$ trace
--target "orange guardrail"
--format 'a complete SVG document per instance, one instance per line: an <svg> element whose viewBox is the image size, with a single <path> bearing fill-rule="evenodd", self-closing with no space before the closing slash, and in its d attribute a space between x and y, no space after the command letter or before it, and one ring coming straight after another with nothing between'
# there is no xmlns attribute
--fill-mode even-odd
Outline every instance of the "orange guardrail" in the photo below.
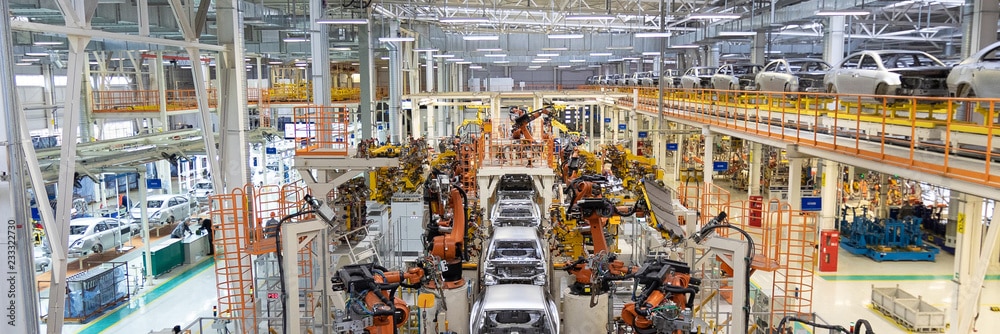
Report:
<svg viewBox="0 0 1000 334"><path fill-rule="evenodd" d="M996 124L998 101L980 98L946 98L899 96L851 95L815 93L696 90L672 90L666 94L664 115L726 128L795 144L858 157L905 168L941 175L1000 188L1000 173L992 163L1000 160L1000 152L997 148L996 137L1000 132ZM638 99L638 110L655 114L657 109L656 99L645 95ZM977 122L959 121L955 116L964 108L980 115ZM986 135L987 140L960 143L957 139L970 134ZM921 138L921 129L928 129L937 133L936 137ZM619 105L630 106L633 102L631 97L618 99Z"/></svg>
<svg viewBox="0 0 1000 334"><path fill-rule="evenodd" d="M93 92L92 111L96 113L137 112L160 112L160 95L158 90L101 90ZM188 110L197 109L197 101L196 90L165 90L166 111ZM208 89L208 99L209 107L215 107L217 103L217 91L213 89Z"/></svg>
<svg viewBox="0 0 1000 334"><path fill-rule="evenodd" d="M293 123L295 123L296 155L321 155L348 156L348 126L350 122L350 117L348 109L344 107L314 106L294 107Z"/></svg>
<svg viewBox="0 0 1000 334"><path fill-rule="evenodd" d="M492 139L485 147L482 166L503 167L539 167L552 166L554 154L550 145L543 141L539 142L526 142L510 139Z"/></svg>

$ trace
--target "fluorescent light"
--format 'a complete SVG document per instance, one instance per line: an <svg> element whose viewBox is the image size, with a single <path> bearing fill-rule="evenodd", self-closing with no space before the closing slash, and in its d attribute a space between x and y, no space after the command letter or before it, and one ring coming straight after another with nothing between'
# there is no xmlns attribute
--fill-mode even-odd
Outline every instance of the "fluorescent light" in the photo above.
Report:
<svg viewBox="0 0 1000 334"><path fill-rule="evenodd" d="M380 57L381 60L388 60L391 58L387 57Z"/></svg>
<svg viewBox="0 0 1000 334"><path fill-rule="evenodd" d="M702 14L692 14L687 17L690 19L736 19L741 17L741 14L712 13L704 13Z"/></svg>
<svg viewBox="0 0 1000 334"><path fill-rule="evenodd" d="M432 55L433 58L452 58L456 56L449 54L439 54L437 55Z"/></svg>
<svg viewBox="0 0 1000 334"><path fill-rule="evenodd" d="M605 48L608 50L631 50L634 48L631 46L610 46Z"/></svg>
<svg viewBox="0 0 1000 334"><path fill-rule="evenodd" d="M454 62L458 62L465 61L465 59L459 58L448 58L450 59L446 59L446 61Z"/></svg>
<svg viewBox="0 0 1000 334"><path fill-rule="evenodd" d="M32 63L15 63L16 66L28 66L33 65Z"/></svg>
<svg viewBox="0 0 1000 334"><path fill-rule="evenodd" d="M481 52L499 52L503 50L499 48L479 48L475 50Z"/></svg>
<svg viewBox="0 0 1000 334"><path fill-rule="evenodd" d="M465 35L467 36L463 36L463 40L470 41L495 41L499 40L499 36L493 35Z"/></svg>
<svg viewBox="0 0 1000 334"><path fill-rule="evenodd" d="M89 64L92 65L97 65L100 63L96 61L90 61Z"/></svg>
<svg viewBox="0 0 1000 334"><path fill-rule="evenodd" d="M658 56L662 54L659 52L643 52L642 55L645 56Z"/></svg>
<svg viewBox="0 0 1000 334"><path fill-rule="evenodd" d="M546 47L541 49L543 51L566 51L569 49L566 47Z"/></svg>
<svg viewBox="0 0 1000 334"><path fill-rule="evenodd" d="M670 46L670 48L677 49L688 49L699 48L699 46L697 45L683 44L685 45L676 45Z"/></svg>
<svg viewBox="0 0 1000 334"><path fill-rule="evenodd" d="M749 37L756 36L757 33L752 31L748 32L742 31L720 31L722 32L718 32L718 36L739 37Z"/></svg>
<svg viewBox="0 0 1000 334"><path fill-rule="evenodd" d="M41 59L37 58L22 58L21 57L20 62L33 62L38 61Z"/></svg>
<svg viewBox="0 0 1000 334"><path fill-rule="evenodd" d="M486 57L505 57L508 55L504 54L487 54L483 56Z"/></svg>
<svg viewBox="0 0 1000 334"><path fill-rule="evenodd" d="M510 61L504 60L499 60L497 61L492 62L495 64L505 64L510 63Z"/></svg>
<svg viewBox="0 0 1000 334"><path fill-rule="evenodd" d="M487 18L483 17L442 17L444 18L439 18L438 22L445 23L487 23L491 21Z"/></svg>
<svg viewBox="0 0 1000 334"><path fill-rule="evenodd" d="M415 39L412 37L383 37L378 39L381 42L413 42Z"/></svg>
<svg viewBox="0 0 1000 334"><path fill-rule="evenodd" d="M572 66L570 65L559 65L558 68L569 68Z"/></svg>
<svg viewBox="0 0 1000 334"><path fill-rule="evenodd" d="M609 15L567 15L564 19L568 21L574 21L595 20L610 20L615 18L615 16Z"/></svg>
<svg viewBox="0 0 1000 334"><path fill-rule="evenodd" d="M328 49L331 51L351 51L351 48L349 47L332 47Z"/></svg>
<svg viewBox="0 0 1000 334"><path fill-rule="evenodd" d="M870 11L862 10L841 10L837 11L831 10L820 10L815 13L815 15L820 16L860 16L871 15Z"/></svg>
<svg viewBox="0 0 1000 334"><path fill-rule="evenodd" d="M626 57L622 58L622 60L638 60L641 58L633 57Z"/></svg>
<svg viewBox="0 0 1000 334"><path fill-rule="evenodd" d="M180 66L180 69L191 69L191 66L189 65L184 65Z"/></svg>
<svg viewBox="0 0 1000 334"><path fill-rule="evenodd" d="M550 39L581 39L585 36L581 34L551 34L547 36Z"/></svg>
<svg viewBox="0 0 1000 334"><path fill-rule="evenodd" d="M368 19L321 19L316 21L317 24L329 24L350 25L359 25L368 24Z"/></svg>
<svg viewBox="0 0 1000 334"><path fill-rule="evenodd" d="M557 57L560 55L557 53L541 53L537 54L537 57Z"/></svg>
<svg viewBox="0 0 1000 334"><path fill-rule="evenodd" d="M594 57L605 56L611 56L614 54L610 53L590 53L590 56L596 56Z"/></svg>
<svg viewBox="0 0 1000 334"><path fill-rule="evenodd" d="M282 41L289 43L296 42L308 42L308 39L304 38L286 38Z"/></svg>
<svg viewBox="0 0 1000 334"><path fill-rule="evenodd" d="M307 64L303 64L305 63L299 64L298 63L294 65L297 67L305 67L309 65Z"/></svg>
<svg viewBox="0 0 1000 334"><path fill-rule="evenodd" d="M471 69L482 69L482 66L476 65L472 65L468 67Z"/></svg>
<svg viewBox="0 0 1000 334"><path fill-rule="evenodd" d="M37 41L33 43L33 45L38 46L43 46L60 45L64 44L64 42L56 41Z"/></svg>
<svg viewBox="0 0 1000 334"><path fill-rule="evenodd" d="M268 64L275 65L283 64L283 62L281 61L269 61Z"/></svg>
<svg viewBox="0 0 1000 334"><path fill-rule="evenodd" d="M588 65L588 67L593 68L599 68L603 66L596 64L592 64L594 65Z"/></svg>
<svg viewBox="0 0 1000 334"><path fill-rule="evenodd" d="M646 32L644 33L635 33L634 37L639 38L659 38L668 37L672 36L672 33L668 32Z"/></svg>
<svg viewBox="0 0 1000 334"><path fill-rule="evenodd" d="M472 64L472 62L470 61L460 61L458 62L455 63L457 64L463 65L468 64Z"/></svg>
<svg viewBox="0 0 1000 334"><path fill-rule="evenodd" d="M24 56L39 57L46 57L50 55L47 53L43 53L29 52L24 54L26 55Z"/></svg>
<svg viewBox="0 0 1000 334"><path fill-rule="evenodd" d="M430 48L416 48L418 49L413 49L414 52L435 52L439 51L438 49Z"/></svg>
<svg viewBox="0 0 1000 334"><path fill-rule="evenodd" d="M536 60L531 60L531 63L546 63L550 61L551 60L544 60L534 59Z"/></svg>
<svg viewBox="0 0 1000 334"><path fill-rule="evenodd" d="M574 63L582 63L587 61L583 59L572 59L570 60L569 61L569 62Z"/></svg>

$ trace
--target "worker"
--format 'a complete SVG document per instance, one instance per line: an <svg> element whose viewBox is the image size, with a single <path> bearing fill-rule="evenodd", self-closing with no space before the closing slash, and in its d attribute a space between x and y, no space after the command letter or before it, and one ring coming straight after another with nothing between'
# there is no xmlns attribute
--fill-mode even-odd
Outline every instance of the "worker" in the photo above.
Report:
<svg viewBox="0 0 1000 334"><path fill-rule="evenodd" d="M205 230L208 238L209 246L209 251L206 255L214 255L214 245L213 241L214 239L214 235L212 232L212 224L211 220L206 218L201 221L201 226L200 230Z"/></svg>
<svg viewBox="0 0 1000 334"><path fill-rule="evenodd" d="M276 214L273 212L270 213L270 218L265 224L263 232L264 232L264 238L271 238L276 236L279 222L276 218Z"/></svg>
<svg viewBox="0 0 1000 334"><path fill-rule="evenodd" d="M190 230L186 221L181 221L183 222L179 222L170 235L171 238L179 239L184 237L189 234L193 234L194 233Z"/></svg>

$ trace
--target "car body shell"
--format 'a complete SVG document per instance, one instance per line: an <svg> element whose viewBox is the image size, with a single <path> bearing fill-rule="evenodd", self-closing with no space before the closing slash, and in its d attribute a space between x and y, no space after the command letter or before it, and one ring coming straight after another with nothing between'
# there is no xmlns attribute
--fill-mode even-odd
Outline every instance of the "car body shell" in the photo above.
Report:
<svg viewBox="0 0 1000 334"><path fill-rule="evenodd" d="M677 88L681 87L681 73L674 69L667 69L663 71L663 75L659 79L661 80L665 80L663 84L664 88ZM656 85L658 85L658 80L657 81Z"/></svg>
<svg viewBox="0 0 1000 334"><path fill-rule="evenodd" d="M497 200L493 207L490 218L493 226L503 227L506 226L518 226L538 228L541 224L541 214L538 204L533 200L534 196L533 192L509 192L498 193Z"/></svg>
<svg viewBox="0 0 1000 334"><path fill-rule="evenodd" d="M699 66L688 68L682 76L680 81L681 85L680 88L687 89L704 89L711 88L711 79L717 69L712 67Z"/></svg>
<svg viewBox="0 0 1000 334"><path fill-rule="evenodd" d="M72 257L86 256L94 253L99 250L105 250L117 248L129 237L128 233L123 234L121 228L128 224L119 224L118 220L111 218L99 217L76 218L70 221L70 233L68 241L68 254Z"/></svg>
<svg viewBox="0 0 1000 334"><path fill-rule="evenodd" d="M823 84L823 80L826 73L830 69L829 65L821 60L804 58L796 59L780 59L772 61L766 65L757 75L755 82L758 90L769 92L824 92L825 88Z"/></svg>
<svg viewBox="0 0 1000 334"><path fill-rule="evenodd" d="M549 296L545 289L541 286L520 284L505 284L485 287L483 292L471 309L470 333L485 334L515 333L530 334L553 334L560 333L560 323L558 310L555 303ZM504 317L505 321L497 323L497 317ZM532 326L531 321L537 322L537 326Z"/></svg>
<svg viewBox="0 0 1000 334"><path fill-rule="evenodd" d="M510 284L522 284L547 285L548 269L546 249L537 228L529 227L510 226L494 228L490 242L485 251L481 262L483 266L483 285Z"/></svg>
<svg viewBox="0 0 1000 334"><path fill-rule="evenodd" d="M950 95L957 97L1000 98L1000 52L1000 41L986 47L954 66L947 78L947 84Z"/></svg>
<svg viewBox="0 0 1000 334"><path fill-rule="evenodd" d="M196 211L197 203L186 196L182 195L173 195L168 194L164 195L151 195L147 197L149 221L152 224L157 224L170 223L176 221L182 221ZM130 211L130 215L133 220L137 220L141 219L141 210L140 205L143 203L137 203Z"/></svg>
<svg viewBox="0 0 1000 334"><path fill-rule="evenodd" d="M193 198L200 203L206 203L208 200L208 196L214 194L213 183L208 180L201 180L196 182L193 188L190 192Z"/></svg>
<svg viewBox="0 0 1000 334"><path fill-rule="evenodd" d="M753 89L757 73L761 70L762 66L755 64L727 64L719 67L715 74L711 76L712 88L718 90L734 90Z"/></svg>
<svg viewBox="0 0 1000 334"><path fill-rule="evenodd" d="M946 79L951 69L932 56L924 52L900 50L870 50L855 53L847 57L824 75L824 82L828 92L844 94L922 96L935 96L939 97L948 95Z"/></svg>

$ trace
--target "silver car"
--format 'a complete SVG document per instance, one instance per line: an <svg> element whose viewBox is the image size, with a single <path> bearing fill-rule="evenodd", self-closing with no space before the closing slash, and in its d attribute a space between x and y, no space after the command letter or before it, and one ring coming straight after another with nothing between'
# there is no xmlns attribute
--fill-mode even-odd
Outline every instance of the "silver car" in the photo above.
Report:
<svg viewBox="0 0 1000 334"><path fill-rule="evenodd" d="M771 92L821 92L825 91L823 84L824 75L831 68L828 64L820 60L804 58L797 59L781 59L775 60L767 64L760 73L758 73L755 81L757 90Z"/></svg>
<svg viewBox="0 0 1000 334"><path fill-rule="evenodd" d="M684 89L704 89L712 87L711 80L717 69L713 67L700 66L696 67L692 67L686 70L680 81L681 81L680 87Z"/></svg>
<svg viewBox="0 0 1000 334"><path fill-rule="evenodd" d="M1000 98L1000 52L1000 41L988 46L956 65L951 71L947 78L947 85L951 95L957 97Z"/></svg>
<svg viewBox="0 0 1000 334"><path fill-rule="evenodd" d="M85 218L79 218L70 220L69 224L68 255L71 257L77 257L100 253L106 250L116 248L130 237L127 232L123 237L121 227L128 224L123 224L120 226L118 221L112 218L100 217L89 217ZM45 253L51 253L51 248L46 237L43 243L42 248Z"/></svg>
<svg viewBox="0 0 1000 334"><path fill-rule="evenodd" d="M677 88L681 87L681 74L678 70L672 69L663 69L663 76L659 78L666 81L662 84L667 88ZM659 84L657 79L656 85Z"/></svg>
<svg viewBox="0 0 1000 334"><path fill-rule="evenodd" d="M522 284L547 285L548 267L546 260L545 250L537 229L528 227L498 227L493 230L492 238L484 254L483 263L483 285L510 284Z"/></svg>
<svg viewBox="0 0 1000 334"><path fill-rule="evenodd" d="M200 203L208 203L208 197L214 193L214 187L212 182L208 180L200 180L195 183L194 187L190 190L190 194L194 197L194 199Z"/></svg>
<svg viewBox="0 0 1000 334"><path fill-rule="evenodd" d="M196 211L197 203L182 195L149 195L146 202L149 224L161 224L172 223L178 221L182 221L187 218ZM137 221L141 219L141 203L136 203L130 211L130 215L132 219Z"/></svg>
<svg viewBox="0 0 1000 334"><path fill-rule="evenodd" d="M845 59L825 75L824 82L829 93L880 95L926 96L939 97L948 95L946 79L951 69L932 56L924 52L899 50L874 50L855 53Z"/></svg>
<svg viewBox="0 0 1000 334"><path fill-rule="evenodd" d="M754 64L727 64L719 67L715 74L711 76L712 88L718 90L735 90L752 89L755 87L754 83L757 73L761 70L762 66Z"/></svg>
<svg viewBox="0 0 1000 334"><path fill-rule="evenodd" d="M543 287L534 285L510 284L487 286L479 299L473 306L471 312L470 333L485 334L509 334L513 333L530 334L553 334L560 333L560 322L558 309Z"/></svg>

